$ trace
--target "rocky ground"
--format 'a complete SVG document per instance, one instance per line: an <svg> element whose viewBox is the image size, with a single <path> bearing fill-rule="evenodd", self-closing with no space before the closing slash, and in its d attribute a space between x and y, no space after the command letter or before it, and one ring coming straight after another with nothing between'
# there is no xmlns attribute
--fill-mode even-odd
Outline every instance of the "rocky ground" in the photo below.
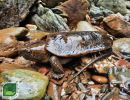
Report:
<svg viewBox="0 0 130 100"><path fill-rule="evenodd" d="M11 82L19 84L18 87L18 96L14 99L31 100L99 100L130 100L130 0L0 0L0 91L0 95L1 99L9 99L9 97L3 97L2 90L3 85L7 82Z"/></svg>

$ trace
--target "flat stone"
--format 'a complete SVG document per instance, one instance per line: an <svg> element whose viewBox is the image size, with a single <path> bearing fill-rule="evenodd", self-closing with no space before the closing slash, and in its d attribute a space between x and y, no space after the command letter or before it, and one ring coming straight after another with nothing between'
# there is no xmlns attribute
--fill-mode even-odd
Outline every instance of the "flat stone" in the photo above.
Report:
<svg viewBox="0 0 130 100"><path fill-rule="evenodd" d="M12 28L7 28L0 30L0 37L4 37L13 36L18 37L22 37L26 35L28 31L26 28L22 27L10 27Z"/></svg>
<svg viewBox="0 0 130 100"><path fill-rule="evenodd" d="M126 21L120 16L117 14L113 14L109 16L105 18L104 17L103 23L104 21L104 27L106 30L107 31L114 36L118 37L127 36L125 37L130 37L130 23Z"/></svg>
<svg viewBox="0 0 130 100"><path fill-rule="evenodd" d="M12 70L6 71L2 73L1 72L1 77L3 80L1 84L0 85L1 85L0 89L1 91L1 88L3 85L4 84L7 82L15 83L17 84L16 87L18 96L14 99L20 99L24 100L22 99L26 100L24 99L28 100L26 99L40 100L45 94L48 83L48 77L41 74L37 72L33 71L26 70L20 69L15 69L17 70ZM9 97L5 97L4 99L9 99Z"/></svg>

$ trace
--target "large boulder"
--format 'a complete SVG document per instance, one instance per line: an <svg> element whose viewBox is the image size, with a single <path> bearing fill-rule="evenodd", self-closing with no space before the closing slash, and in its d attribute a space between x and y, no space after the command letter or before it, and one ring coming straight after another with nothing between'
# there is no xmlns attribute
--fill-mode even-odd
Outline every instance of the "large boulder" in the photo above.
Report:
<svg viewBox="0 0 130 100"><path fill-rule="evenodd" d="M18 26L21 21L28 15L29 11L29 10L36 0L0 0L0 29L12 26Z"/></svg>

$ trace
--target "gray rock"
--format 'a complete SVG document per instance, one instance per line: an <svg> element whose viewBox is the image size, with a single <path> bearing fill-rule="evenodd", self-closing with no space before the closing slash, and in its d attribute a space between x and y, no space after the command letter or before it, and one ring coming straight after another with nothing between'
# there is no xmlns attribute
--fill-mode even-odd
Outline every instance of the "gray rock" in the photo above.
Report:
<svg viewBox="0 0 130 100"><path fill-rule="evenodd" d="M130 20L130 14L127 14L124 16L124 20L129 22Z"/></svg>
<svg viewBox="0 0 130 100"><path fill-rule="evenodd" d="M21 21L28 15L29 11L29 10L32 6L36 0L0 0L0 29L5 28L12 26L18 26Z"/></svg>
<svg viewBox="0 0 130 100"><path fill-rule="evenodd" d="M111 14L113 14L113 12L112 11L107 9L103 7L97 7L93 4L91 4L90 13L90 14L93 18L97 18L102 16L105 17Z"/></svg>
<svg viewBox="0 0 130 100"><path fill-rule="evenodd" d="M57 14L55 14L51 11L53 10L47 9L49 8L43 7L40 3L37 11L37 15L36 13L32 18L32 21L36 24L39 29L43 31L58 32L65 31L69 31L69 27L68 26L65 22L65 21L62 17Z"/></svg>
<svg viewBox="0 0 130 100"><path fill-rule="evenodd" d="M102 11L105 17L110 15L113 14L114 14L114 12L110 10L103 7L100 7L100 8Z"/></svg>
<svg viewBox="0 0 130 100"><path fill-rule="evenodd" d="M103 15L103 11L98 7L97 7L93 4L92 3L90 10L90 15L94 17L104 16Z"/></svg>
<svg viewBox="0 0 130 100"><path fill-rule="evenodd" d="M92 4L93 2L93 4L97 4L98 0L90 0L88 1Z"/></svg>
<svg viewBox="0 0 130 100"><path fill-rule="evenodd" d="M126 6L129 10L130 8L130 1L125 1Z"/></svg>
<svg viewBox="0 0 130 100"><path fill-rule="evenodd" d="M126 3L125 5L125 0L99 0L97 5L100 6L101 6L110 10L116 13L119 12L122 14L126 14L127 12Z"/></svg>

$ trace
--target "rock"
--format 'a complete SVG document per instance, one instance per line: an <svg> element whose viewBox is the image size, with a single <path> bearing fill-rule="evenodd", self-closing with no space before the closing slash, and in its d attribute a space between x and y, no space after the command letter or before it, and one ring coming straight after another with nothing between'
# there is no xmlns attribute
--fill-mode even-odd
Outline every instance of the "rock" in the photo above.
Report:
<svg viewBox="0 0 130 100"><path fill-rule="evenodd" d="M1 63L0 66L0 73L5 71L18 69L22 69L33 70L30 65L30 67L25 66L21 64L15 63Z"/></svg>
<svg viewBox="0 0 130 100"><path fill-rule="evenodd" d="M16 70L12 70L6 71L2 73L1 72L1 76L3 80L0 88L3 87L1 86L7 82L8 82L16 83L17 85L17 87L18 91L17 89L18 96L14 99L27 99L40 100L45 94L48 83L48 77L45 76L37 72L27 70L17 69ZM4 99L9 99L9 97L5 97Z"/></svg>
<svg viewBox="0 0 130 100"><path fill-rule="evenodd" d="M88 0L67 0L67 1L58 6L53 9L56 11L61 12L61 14L60 15L64 17L67 17L68 21L68 24L71 29L73 29L78 22L84 20L86 15L88 11L89 5L90 7Z"/></svg>
<svg viewBox="0 0 130 100"><path fill-rule="evenodd" d="M130 8L130 1L125 1L126 6L129 10Z"/></svg>
<svg viewBox="0 0 130 100"><path fill-rule="evenodd" d="M90 0L88 1L92 4L93 2L93 4L97 4L98 0Z"/></svg>
<svg viewBox="0 0 130 100"><path fill-rule="evenodd" d="M106 77L97 75L92 75L92 79L97 82L103 84L103 83L107 83L108 81L108 79Z"/></svg>
<svg viewBox="0 0 130 100"><path fill-rule="evenodd" d="M113 64L107 60L105 58L104 60L96 62L93 66L96 70L98 73L103 74L107 74L110 68L113 67Z"/></svg>
<svg viewBox="0 0 130 100"><path fill-rule="evenodd" d="M80 94L80 98L79 96L80 100L84 100L84 99L86 95L87 94L84 93Z"/></svg>
<svg viewBox="0 0 130 100"><path fill-rule="evenodd" d="M77 27L72 30L74 31L96 31L98 30L89 23L85 21L80 21L79 23L78 21Z"/></svg>
<svg viewBox="0 0 130 100"><path fill-rule="evenodd" d="M60 100L58 92L58 86L51 82L50 81L48 88L47 93L50 97L51 95L52 100Z"/></svg>
<svg viewBox="0 0 130 100"><path fill-rule="evenodd" d="M96 20L97 18L97 20L101 18L99 17L105 17L109 15L114 14L112 11L107 9L103 7L98 7L93 4L91 4L90 13L91 16Z"/></svg>
<svg viewBox="0 0 130 100"><path fill-rule="evenodd" d="M22 27L10 27L12 28L7 28L0 30L0 37L5 37L5 38L11 36L18 37L16 38L21 38L25 36L27 34L28 30L26 28ZM2 38L2 40L6 40L3 38ZM0 41L1 43L1 39Z"/></svg>
<svg viewBox="0 0 130 100"><path fill-rule="evenodd" d="M1 22L0 27L0 29L5 28L12 26L19 26L19 23L28 15L29 11L29 10L32 6L36 0L1 0L0 3L0 24Z"/></svg>
<svg viewBox="0 0 130 100"><path fill-rule="evenodd" d="M95 18L101 16L103 16L103 14L102 10L98 7L97 7L93 4L92 3L90 10L90 15Z"/></svg>
<svg viewBox="0 0 130 100"><path fill-rule="evenodd" d="M17 47L17 43L18 45L16 38L12 36L8 36L8 34L0 34L1 38L0 36L0 57L11 57L17 54L17 49L18 51Z"/></svg>
<svg viewBox="0 0 130 100"><path fill-rule="evenodd" d="M0 49L1 47L0 52L0 57L11 57L17 55L18 49L18 43L17 39L23 38L27 33L28 32L26 28L20 27L15 27L13 28L8 28L0 30Z"/></svg>
<svg viewBox="0 0 130 100"><path fill-rule="evenodd" d="M37 30L37 26L32 24L28 24L27 23L26 28L31 31L36 31Z"/></svg>
<svg viewBox="0 0 130 100"><path fill-rule="evenodd" d="M116 13L121 12L119 13L124 14L128 13L127 10L125 2L125 0L108 0L110 1L106 0L99 0L97 4L99 6L101 6L110 10Z"/></svg>
<svg viewBox="0 0 130 100"><path fill-rule="evenodd" d="M112 35L118 37L127 36L125 37L130 37L130 23L126 21L120 16L117 14L113 14L109 16L105 18L104 17L103 23L104 21L104 28Z"/></svg>
<svg viewBox="0 0 130 100"><path fill-rule="evenodd" d="M90 23L85 21L82 21L78 22L77 26L71 31L97 31L103 34L108 34L108 32L107 32L101 28L97 26L94 26Z"/></svg>
<svg viewBox="0 0 130 100"><path fill-rule="evenodd" d="M110 68L108 75L109 75L109 79L112 84L117 84L121 83L123 84L119 86L122 88L125 88L128 93L129 90L126 89L129 89L128 85L129 86L130 78L130 69L123 67L125 68L121 67L123 68L115 67L111 67L113 68ZM128 81L128 84L127 83Z"/></svg>
<svg viewBox="0 0 130 100"><path fill-rule="evenodd" d="M122 39L118 39L113 42L113 44L112 49L114 53L123 57L123 58L130 59L130 38L120 38Z"/></svg>
<svg viewBox="0 0 130 100"><path fill-rule="evenodd" d="M114 12L110 10L103 7L100 7L100 8L102 11L104 15L104 16L108 16L109 15L114 14Z"/></svg>
<svg viewBox="0 0 130 100"><path fill-rule="evenodd" d="M115 87L110 91L111 92L105 93L107 94L103 96L102 100L119 100L121 98L119 96L120 92L119 88Z"/></svg>
<svg viewBox="0 0 130 100"><path fill-rule="evenodd" d="M39 30L41 30L45 32L47 31L54 32L69 31L69 27L68 26L65 22L63 18L57 14L55 14L51 11L53 10L47 9L49 8L43 7L40 3L39 6L38 6L36 14L32 17L32 21L35 23Z"/></svg>
<svg viewBox="0 0 130 100"><path fill-rule="evenodd" d="M65 1L67 0L42 0L43 4L44 2L46 6L52 8L56 6L60 3Z"/></svg>
<svg viewBox="0 0 130 100"><path fill-rule="evenodd" d="M30 31L27 35L27 37L31 40L38 40L42 39L50 34L49 32L36 31Z"/></svg>
<svg viewBox="0 0 130 100"><path fill-rule="evenodd" d="M120 59L115 63L117 67L123 67L130 68L130 62L124 59Z"/></svg>
<svg viewBox="0 0 130 100"><path fill-rule="evenodd" d="M124 20L128 22L130 22L130 14L126 14L124 17Z"/></svg>
<svg viewBox="0 0 130 100"><path fill-rule="evenodd" d="M81 83L78 83L78 86L82 92L86 93L87 91L86 87Z"/></svg>

